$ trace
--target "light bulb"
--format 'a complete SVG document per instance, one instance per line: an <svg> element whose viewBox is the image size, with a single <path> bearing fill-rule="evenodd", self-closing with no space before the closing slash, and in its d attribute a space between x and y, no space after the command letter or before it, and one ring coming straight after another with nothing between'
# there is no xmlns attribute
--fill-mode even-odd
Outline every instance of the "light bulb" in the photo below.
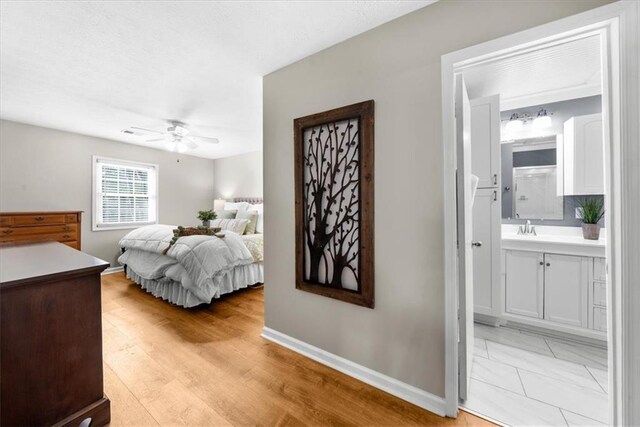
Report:
<svg viewBox="0 0 640 427"><path fill-rule="evenodd" d="M551 117L550 117L546 115L542 116L539 116L535 119L534 120L532 124L534 129L538 130L542 130L550 127L552 123L551 124Z"/></svg>
<svg viewBox="0 0 640 427"><path fill-rule="evenodd" d="M516 119L512 119L506 124L505 129L505 131L510 133L520 131L523 127L523 122L520 120Z"/></svg>

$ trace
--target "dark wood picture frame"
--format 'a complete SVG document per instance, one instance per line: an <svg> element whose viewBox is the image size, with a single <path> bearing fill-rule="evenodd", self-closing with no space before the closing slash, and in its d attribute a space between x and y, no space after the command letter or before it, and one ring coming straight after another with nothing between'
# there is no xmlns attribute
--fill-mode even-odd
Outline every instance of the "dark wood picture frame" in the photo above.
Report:
<svg viewBox="0 0 640 427"><path fill-rule="evenodd" d="M374 100L359 103L299 118L294 120L295 193L296 243L296 288L302 290L370 308L374 308L374 122ZM308 219L310 209L316 210L318 205L312 206L306 204L306 191L310 183L305 183L306 170L313 167L305 156L306 147L313 147L311 139L319 129L326 129L328 134L333 132L336 137L335 148L332 155L338 157L337 151L342 152L343 144L337 145L338 130L350 130L352 122L357 132L357 143L354 135L353 141L357 146L357 162L353 162L357 171L356 201L357 205L356 229L357 240L351 237L349 242L356 245L351 258L357 267L348 266L357 282L357 290L352 290L326 283L314 282L312 273L306 274L306 258L307 251L305 236L318 235L310 229L318 230L317 226L306 227L311 224ZM337 212L342 210L342 202L339 208L335 205L328 205L326 210ZM317 162L320 157L323 162L327 159L324 154L313 158ZM329 268L325 266L324 275L328 282ZM329 201L328 194L323 194L320 199ZM341 164L339 160L333 163L336 170ZM305 138L305 131L313 130L309 137ZM341 173L347 175L346 166ZM343 166L349 163L344 159ZM352 208L346 207L345 213ZM350 150L347 144L344 150ZM322 188L322 194L327 190ZM336 269L333 263L331 269ZM325 142L324 147L329 147ZM318 136L323 132L319 131Z"/></svg>

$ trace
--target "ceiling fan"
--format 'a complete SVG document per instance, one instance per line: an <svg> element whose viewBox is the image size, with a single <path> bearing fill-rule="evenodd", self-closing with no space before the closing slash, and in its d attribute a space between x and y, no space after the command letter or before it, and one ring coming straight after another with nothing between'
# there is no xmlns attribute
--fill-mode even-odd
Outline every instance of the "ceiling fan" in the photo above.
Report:
<svg viewBox="0 0 640 427"><path fill-rule="evenodd" d="M198 147L200 143L220 143L217 138L204 137L191 134L185 123L173 120L168 122L169 126L163 131L148 129L133 126L127 129L122 130L121 132L130 135L145 137L150 137L144 142L157 142L164 141L166 148L170 151L175 151L183 153L190 149L194 149Z"/></svg>

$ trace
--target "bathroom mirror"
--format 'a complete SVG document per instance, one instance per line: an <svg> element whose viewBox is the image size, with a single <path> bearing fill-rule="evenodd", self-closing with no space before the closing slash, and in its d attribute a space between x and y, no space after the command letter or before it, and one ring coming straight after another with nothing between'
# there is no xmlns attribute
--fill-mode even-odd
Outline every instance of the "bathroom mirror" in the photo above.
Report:
<svg viewBox="0 0 640 427"><path fill-rule="evenodd" d="M502 156L502 204L502 218L520 220L526 219L537 220L551 220L562 221L564 217L564 198L557 195L557 177L556 134L548 137L527 139L503 142L501 146Z"/></svg>
<svg viewBox="0 0 640 427"><path fill-rule="evenodd" d="M538 166L516 167L513 168L514 213L513 218L520 219L548 219L559 220L563 219L563 198L556 195L556 165L550 165L548 166Z"/></svg>

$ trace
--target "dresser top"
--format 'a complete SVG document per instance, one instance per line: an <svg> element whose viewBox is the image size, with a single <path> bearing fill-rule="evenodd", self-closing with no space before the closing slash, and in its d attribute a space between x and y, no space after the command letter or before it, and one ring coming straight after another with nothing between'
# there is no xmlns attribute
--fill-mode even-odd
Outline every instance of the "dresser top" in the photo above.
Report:
<svg viewBox="0 0 640 427"><path fill-rule="evenodd" d="M31 211L29 212L0 212L0 216L25 215L48 214L65 214L82 213L85 211Z"/></svg>
<svg viewBox="0 0 640 427"><path fill-rule="evenodd" d="M0 247L0 287L13 286L29 282L37 278L42 279L58 275L85 272L101 272L109 266L108 262L102 260L71 248L61 243L55 242L19 244Z"/></svg>

